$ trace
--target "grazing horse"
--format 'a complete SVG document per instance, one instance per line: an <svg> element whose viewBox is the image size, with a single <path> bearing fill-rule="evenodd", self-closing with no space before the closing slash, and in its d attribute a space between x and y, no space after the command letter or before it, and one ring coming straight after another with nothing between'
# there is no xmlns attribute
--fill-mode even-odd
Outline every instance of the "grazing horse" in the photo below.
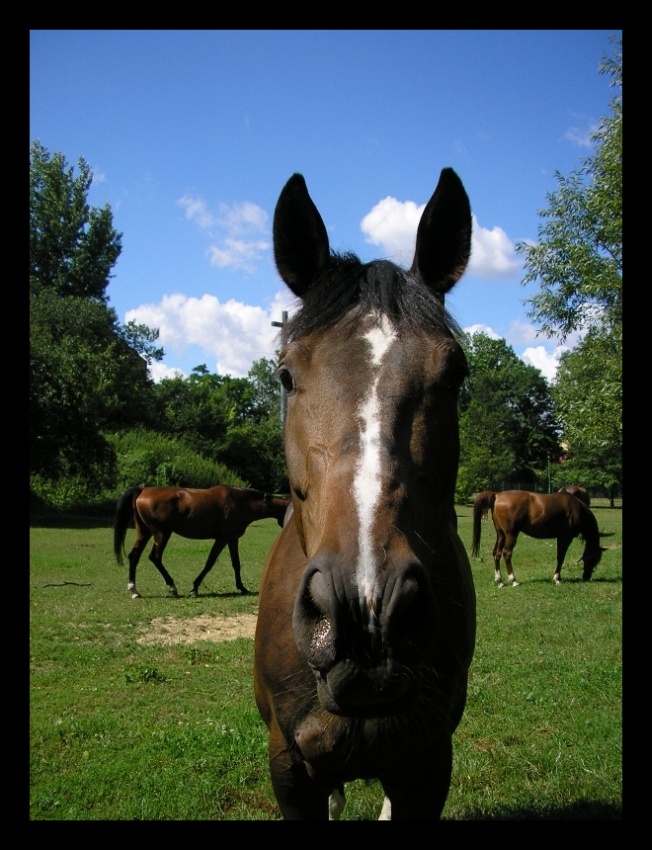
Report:
<svg viewBox="0 0 652 850"><path fill-rule="evenodd" d="M495 579L498 587L503 587L500 564L502 555L505 562L508 580L514 587L518 586L512 566L512 554L520 532L537 539L557 539L557 564L553 579L555 584L560 585L562 566L571 541L579 536L585 541L583 556L583 581L589 581L605 549L599 545L599 531L595 516L587 505L572 493L560 492L549 494L538 494L525 491L509 490L500 492L488 491L478 493L474 499L472 553L473 557L478 557L481 534L481 523L490 509L497 537L493 552Z"/></svg>
<svg viewBox="0 0 652 850"><path fill-rule="evenodd" d="M463 274L470 254L471 216L467 195L455 171L445 168L419 223L414 261L409 272L384 259L363 264L355 255L331 253L326 228L300 174L293 174L282 190L275 211L273 229L275 260L280 276L301 303L298 311L282 328L278 376L287 394L285 451L294 512L269 552L261 583L255 645L254 684L258 709L268 729L268 760L273 789L284 820L337 819L344 802L344 784L357 779L379 780L386 796L381 819L439 819L449 791L452 768L452 737L465 708L468 672L475 645L475 594L469 560L454 527L454 495L459 453L457 403L459 387L468 373L457 327L444 309L444 296Z"/></svg>
<svg viewBox="0 0 652 850"><path fill-rule="evenodd" d="M244 594L249 592L242 582L238 542L251 522L268 518L275 518L281 528L289 501L254 489L219 485L206 489L165 486L127 489L118 499L114 522L114 550L118 564L122 564L126 531L132 520L136 530L136 539L129 553L129 581L127 587L134 599L141 597L135 584L137 564L149 540L153 537L154 541L149 558L164 578L170 594L175 597L179 595L174 581L163 564L163 553L172 533L191 539L213 539L214 541L204 568L195 579L189 595L196 598L199 594L199 586L216 561L223 548L228 545L237 588Z"/></svg>
<svg viewBox="0 0 652 850"><path fill-rule="evenodd" d="M591 502L589 493L586 488L580 485L566 485L561 487L558 492L563 493L568 493L577 497L588 507L590 507Z"/></svg>

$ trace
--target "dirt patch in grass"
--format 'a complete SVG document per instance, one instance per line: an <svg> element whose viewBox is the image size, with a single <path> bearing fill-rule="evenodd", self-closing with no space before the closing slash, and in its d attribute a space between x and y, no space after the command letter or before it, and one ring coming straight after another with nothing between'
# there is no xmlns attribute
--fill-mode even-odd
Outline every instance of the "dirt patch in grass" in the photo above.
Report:
<svg viewBox="0 0 652 850"><path fill-rule="evenodd" d="M177 618L170 616L154 618L148 628L146 632L137 639L137 643L146 645L159 644L163 645L184 644L190 644L200 641L205 641L217 643L243 637L250 638L254 637L257 616L252 614L242 614L237 616L225 617L212 615L200 616L189 618Z"/></svg>

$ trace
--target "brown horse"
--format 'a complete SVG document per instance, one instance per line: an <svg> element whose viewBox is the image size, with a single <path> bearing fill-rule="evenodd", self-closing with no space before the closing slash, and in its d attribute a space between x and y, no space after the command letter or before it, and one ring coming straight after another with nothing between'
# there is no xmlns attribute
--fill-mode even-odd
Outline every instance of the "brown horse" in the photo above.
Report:
<svg viewBox="0 0 652 850"><path fill-rule="evenodd" d="M475 595L469 561L454 527L454 493L459 453L457 397L468 368L458 337L459 331L443 308L444 296L462 275L470 254L471 218L467 194L453 169L444 169L419 224L414 262L409 272L385 260L362 264L353 254L332 254L325 226L300 174L291 176L277 202L273 230L277 271L302 305L282 329L279 376L287 395L285 449L294 513L270 551L261 583L255 646L255 693L259 711L269 730L268 752L271 780L283 819L337 819L344 801L344 783L358 779L379 779L386 796L382 818L439 819L449 791L452 766L452 737L465 707L468 671L475 643Z"/></svg>
<svg viewBox="0 0 652 850"><path fill-rule="evenodd" d="M563 493L568 493L577 497L588 507L590 507L591 502L589 493L586 488L580 485L566 485L561 487L558 492Z"/></svg>
<svg viewBox="0 0 652 850"><path fill-rule="evenodd" d="M573 494L559 491L551 494L538 494L525 491L509 490L500 492L486 491L477 494L474 501L472 555L478 557L481 534L481 523L490 509L497 537L493 552L495 580L499 588L503 586L500 563L503 556L507 570L507 576L513 587L518 586L512 566L512 554L520 532L537 539L557 539L557 564L553 579L555 584L560 585L562 565L571 542L579 536L586 542L581 559L583 563L583 580L588 582L605 549L599 545L599 532L596 519L590 508Z"/></svg>
<svg viewBox="0 0 652 850"><path fill-rule="evenodd" d="M195 579L189 595L196 598L199 594L199 586L216 561L223 548L228 545L237 588L244 594L249 592L241 580L241 567L238 542L251 522L268 518L275 518L281 527L289 501L254 489L220 485L207 489L197 489L181 487L136 487L128 489L118 499L114 522L114 550L118 564L122 564L126 529L133 521L136 531L136 539L129 553L129 581L127 587L133 598L140 598L135 582L137 564L149 540L153 537L154 541L149 558L164 578L170 594L175 597L179 595L174 581L162 563L163 553L173 533L192 539L213 539L214 541L204 568Z"/></svg>

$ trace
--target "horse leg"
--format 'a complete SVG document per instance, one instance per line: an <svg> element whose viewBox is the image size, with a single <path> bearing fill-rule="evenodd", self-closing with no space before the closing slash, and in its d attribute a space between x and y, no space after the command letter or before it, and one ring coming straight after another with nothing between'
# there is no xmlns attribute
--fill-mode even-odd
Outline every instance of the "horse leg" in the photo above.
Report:
<svg viewBox="0 0 652 850"><path fill-rule="evenodd" d="M199 587L205 577L214 565L225 544L216 539L209 553L209 556L203 569L193 582L193 586L189 594L190 597L199 597Z"/></svg>
<svg viewBox="0 0 652 850"><path fill-rule="evenodd" d="M239 541L237 537L228 541L229 550L237 588L240 590L242 594L249 594L248 590L241 581L241 565L239 555Z"/></svg>
<svg viewBox="0 0 652 850"><path fill-rule="evenodd" d="M495 576L495 581L498 587L503 587L504 585L502 581L501 570L501 558L505 541L505 536L501 530L497 529L497 536L495 545L493 551L494 570Z"/></svg>
<svg viewBox="0 0 652 850"><path fill-rule="evenodd" d="M136 516L136 539L133 546L128 555L129 567L129 578L127 588L131 593L133 599L142 597L136 586L135 580L136 578L136 568L143 551L151 537L151 533L148 528L141 523Z"/></svg>
<svg viewBox="0 0 652 850"><path fill-rule="evenodd" d="M329 820L339 820L342 812L345 806L346 800L344 790L344 786L342 785L333 791L329 798Z"/></svg>
<svg viewBox="0 0 652 850"><path fill-rule="evenodd" d="M380 814L378 820L391 820L391 803L388 797L385 796Z"/></svg>
<svg viewBox="0 0 652 850"><path fill-rule="evenodd" d="M553 577L553 582L558 586L561 582L561 571L567 551L573 539L561 536L557 538L557 561L556 570Z"/></svg>
<svg viewBox="0 0 652 850"><path fill-rule="evenodd" d="M516 535L510 533L506 534L502 553L507 570L507 577L513 588L520 585L519 584L515 577L512 565L512 556L513 550L516 544L517 535Z"/></svg>
<svg viewBox="0 0 652 850"><path fill-rule="evenodd" d="M330 820L329 804L331 795L337 795L338 791L342 792L344 788L333 789L330 795L328 789L322 788L313 781L304 762L292 757L287 742L272 718L269 731L268 756L270 776L275 796L284 820ZM333 814L337 813L337 804Z"/></svg>
<svg viewBox="0 0 652 850"><path fill-rule="evenodd" d="M156 567L166 582L167 588L171 596L178 598L179 596L175 583L173 579L164 566L162 560L163 553L171 535L170 533L165 534L158 532L154 532L154 544L150 553L149 559Z"/></svg>
<svg viewBox="0 0 652 850"><path fill-rule="evenodd" d="M422 764L417 763L410 766L409 773L402 773L380 778L385 795L385 799L380 819L403 820L440 820L450 787L453 761L452 741L449 737L439 742L437 750L430 750L428 759Z"/></svg>
<svg viewBox="0 0 652 850"><path fill-rule="evenodd" d="M346 803L346 799L343 785L333 791L329 798L329 820L339 820ZM388 797L385 796L380 814L378 820L391 820L391 803Z"/></svg>

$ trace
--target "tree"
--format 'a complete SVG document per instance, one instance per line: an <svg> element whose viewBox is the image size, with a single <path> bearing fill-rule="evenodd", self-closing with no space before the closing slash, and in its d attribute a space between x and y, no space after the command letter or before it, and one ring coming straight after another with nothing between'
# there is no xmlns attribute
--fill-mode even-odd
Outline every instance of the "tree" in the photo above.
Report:
<svg viewBox="0 0 652 850"><path fill-rule="evenodd" d="M622 429L622 42L617 40L612 58L604 58L599 67L600 73L612 75L611 85L618 90L611 102L612 113L602 119L598 130L593 136L595 147L593 155L583 160L581 167L567 178L557 174L558 190L548 196L549 208L538 212L542 218L537 245L518 244L516 249L524 255L526 272L522 284L538 282L541 290L526 301L530 307L529 316L541 325L541 331L548 336L558 335L562 342L574 331L582 332L584 338L573 351L563 356L554 396L564 424L564 441L568 446L569 472L573 464L584 472L582 480L621 479Z"/></svg>
<svg viewBox="0 0 652 850"><path fill-rule="evenodd" d="M261 358L253 363L248 372L248 377L253 384L255 403L256 407L264 412L265 417L276 411L280 411L281 391L281 386L276 373L276 362L267 358Z"/></svg>
<svg viewBox="0 0 652 850"><path fill-rule="evenodd" d="M225 465L254 486L276 492L285 492L287 488L282 429L280 419L280 386L275 377L275 368L273 362L264 358L252 364L248 378L235 378L210 373L204 363L194 368L190 376L163 379L155 387L159 427L164 433L178 437L201 454Z"/></svg>
<svg viewBox="0 0 652 850"><path fill-rule="evenodd" d="M562 355L555 384L552 389L563 427L565 450L564 462L557 468L555 480L558 485L579 481L590 490L607 492L611 496L622 489L622 361L620 355L623 344L616 331L602 334L598 329L590 331L576 348Z"/></svg>
<svg viewBox="0 0 652 850"><path fill-rule="evenodd" d="M115 455L103 433L108 430L149 422L153 414L152 382L147 370L148 363L163 356L163 350L153 347L159 332L133 323L120 327L115 311L107 305L106 289L121 248L121 235L113 227L111 210L107 204L101 209L88 206L87 195L93 176L81 156L77 178L61 153L51 154L38 141L31 144L30 155L30 474L51 481L75 477L84 483L84 488L109 486L115 471Z"/></svg>
<svg viewBox="0 0 652 850"><path fill-rule="evenodd" d="M592 137L596 147L594 155L583 160L582 166L568 177L555 174L559 184L557 191L548 195L549 207L538 212L543 221L539 228L537 244L517 243L516 250L525 256L526 273L521 284L537 282L541 290L526 300L530 318L541 323L541 331L548 336L558 335L563 342L571 332L598 326L615 327L622 323L622 97L619 92L612 100L613 115L602 119L599 129ZM613 74L612 85L622 88L622 55L619 41L616 56L601 63L600 72Z"/></svg>
<svg viewBox="0 0 652 850"><path fill-rule="evenodd" d="M464 346L471 372L460 393L460 461L458 475L458 498L466 499L474 492L491 488L501 489L502 482L520 482L535 485L547 468L548 458L559 456L559 429L548 384L538 369L523 363L505 341L492 339L485 334L466 335Z"/></svg>
<svg viewBox="0 0 652 850"><path fill-rule="evenodd" d="M33 141L30 151L30 293L36 295L47 289L55 291L59 296L72 296L92 298L106 303L106 289L111 277L110 273L120 254L122 235L113 228L112 213L108 203L102 208L88 207L87 196L92 180L92 171L82 156L78 158L78 177L73 177L73 167L68 167L63 154L57 153L51 155L39 141Z"/></svg>
<svg viewBox="0 0 652 850"><path fill-rule="evenodd" d="M114 387L118 361L103 340L109 329L106 310L102 305L84 298L73 297L62 299L50 293L30 299L30 378L29 399L30 473L52 480L64 477L84 477L98 487L106 486L114 469L114 458L101 432L102 424L117 415L118 402Z"/></svg>

